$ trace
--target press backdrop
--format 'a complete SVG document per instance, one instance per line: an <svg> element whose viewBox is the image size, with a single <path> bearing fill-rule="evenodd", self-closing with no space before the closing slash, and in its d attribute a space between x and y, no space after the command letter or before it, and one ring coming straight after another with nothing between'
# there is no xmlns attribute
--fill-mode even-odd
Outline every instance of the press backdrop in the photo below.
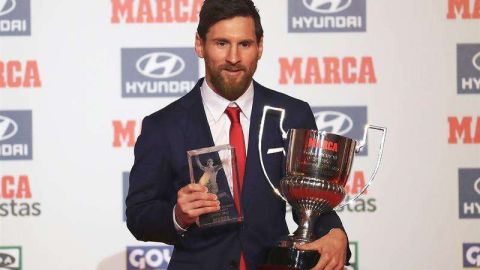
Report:
<svg viewBox="0 0 480 270"><path fill-rule="evenodd" d="M80 270L165 269L172 249L159 244L136 241L128 231L124 219L124 201L129 171L133 162L133 148L143 117L164 107L186 93L204 72L202 63L194 54L193 45L201 0L99 0L70 1L0 0L0 269L61 269ZM353 269L480 269L480 0L375 1L371 0L259 0L255 2L260 12L265 32L263 55L254 78L268 87L309 102L315 114L319 128L360 139L365 123L388 126L384 156L376 179L366 195L340 213L351 242ZM378 149L379 134L371 132L367 151L357 156L348 189L351 196L369 179ZM288 216L290 227L295 228Z"/></svg>

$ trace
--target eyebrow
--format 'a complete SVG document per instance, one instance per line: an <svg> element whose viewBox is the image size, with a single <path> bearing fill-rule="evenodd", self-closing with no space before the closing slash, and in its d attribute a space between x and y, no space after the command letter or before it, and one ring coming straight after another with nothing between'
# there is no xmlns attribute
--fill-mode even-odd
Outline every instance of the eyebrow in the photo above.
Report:
<svg viewBox="0 0 480 270"><path fill-rule="evenodd" d="M213 38L212 41L216 41L217 42L219 41L229 43L231 42L227 39L225 38ZM242 43L246 42L250 43L254 43L257 41L253 39L243 39L245 40L241 40L237 43Z"/></svg>

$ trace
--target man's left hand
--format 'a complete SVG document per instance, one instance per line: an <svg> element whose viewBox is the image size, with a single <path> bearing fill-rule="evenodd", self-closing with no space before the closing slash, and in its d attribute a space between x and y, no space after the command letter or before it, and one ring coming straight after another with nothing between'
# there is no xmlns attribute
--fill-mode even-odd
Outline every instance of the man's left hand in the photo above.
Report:
<svg viewBox="0 0 480 270"><path fill-rule="evenodd" d="M345 262L346 258L347 240L346 234L340 229L337 228L332 230L327 234L321 238L317 240L307 244L299 245L295 248L302 250L317 250L320 254L320 259L316 266L311 270L340 270L344 269Z"/></svg>

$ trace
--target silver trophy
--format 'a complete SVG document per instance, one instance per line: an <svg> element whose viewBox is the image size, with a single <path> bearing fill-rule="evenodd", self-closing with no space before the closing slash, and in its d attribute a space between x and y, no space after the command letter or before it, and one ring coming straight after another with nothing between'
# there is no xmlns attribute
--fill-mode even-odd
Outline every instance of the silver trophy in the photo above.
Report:
<svg viewBox="0 0 480 270"><path fill-rule="evenodd" d="M315 266L321 256L315 251L302 251L295 248L295 244L301 244L314 241L313 228L315 221L322 213L332 210L337 210L355 201L371 184L378 170L383 152L384 143L386 134L386 127L367 125L364 130L363 139L359 141L335 134L316 130L292 129L287 132L283 129L283 122L285 115L285 109L265 106L263 112L259 135L259 143L258 147L262 169L267 180L277 195L291 205L298 218L298 229L291 235L281 240L276 247L273 247L269 250L266 263L259 268L264 269L309 269ZM287 141L286 158L286 166L285 177L281 179L279 189L273 185L265 167L262 149L263 134L266 116L269 111L280 113L280 121L279 126L283 140ZM366 185L354 196L349 201L344 201L346 193L345 188L351 169L355 153L359 152L365 147L369 129L380 130L382 134L376 165Z"/></svg>

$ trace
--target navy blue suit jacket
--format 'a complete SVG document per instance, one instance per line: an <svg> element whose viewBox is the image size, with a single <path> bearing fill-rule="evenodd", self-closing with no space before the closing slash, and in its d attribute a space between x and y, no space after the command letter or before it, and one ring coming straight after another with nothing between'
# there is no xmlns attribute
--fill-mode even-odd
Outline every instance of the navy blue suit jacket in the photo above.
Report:
<svg viewBox="0 0 480 270"><path fill-rule="evenodd" d="M194 225L182 236L175 230L172 213L177 197L177 191L190 182L186 151L214 145L201 98L200 89L203 80L200 80L192 91L163 109L154 113L143 120L142 131L135 145L135 161L130 174L130 182L126 205L127 227L138 240L163 242L175 246L170 262L169 269L196 270L237 269L241 250L244 252L248 269L253 269L264 260L268 247L275 245L279 238L289 233L285 220L286 204L274 195L261 170L258 151L258 138L260 121L263 107L267 105L286 109L285 128L302 128L315 129L316 125L311 109L307 103L266 88L254 81L254 98L250 124L248 148L243 190L241 198L244 220L241 225L220 227L209 229L201 229ZM263 143L265 149L283 146L277 121L274 116L266 122ZM322 215L315 226L315 231L318 237L324 235L332 228L343 228L341 221L334 211ZM277 186L282 174L283 153L269 154L264 161L271 178Z"/></svg>

